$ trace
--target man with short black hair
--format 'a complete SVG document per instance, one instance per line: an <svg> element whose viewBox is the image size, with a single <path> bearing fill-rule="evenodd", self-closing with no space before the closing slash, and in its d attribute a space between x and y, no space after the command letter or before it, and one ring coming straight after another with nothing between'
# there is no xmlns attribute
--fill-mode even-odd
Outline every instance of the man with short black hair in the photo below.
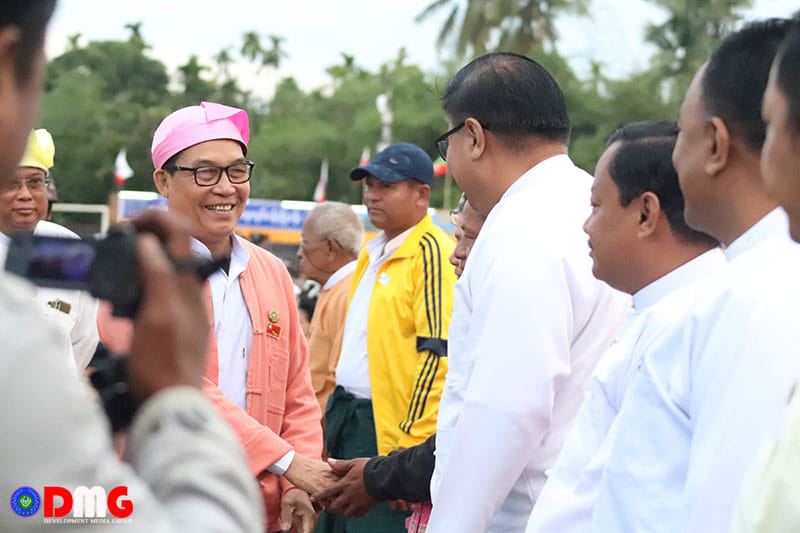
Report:
<svg viewBox="0 0 800 533"><path fill-rule="evenodd" d="M470 205L486 218L455 291L454 314L450 329L450 365L437 423L436 464L431 486L433 509L427 531L433 533L460 531L523 532L529 514L578 408L590 374L623 316L628 299L591 276L587 244L581 226L589 211L590 176L573 165L566 153L569 123L560 87L545 69L535 61L517 54L500 53L482 56L461 69L444 88L443 105L451 129L435 141Z"/></svg>
<svg viewBox="0 0 800 533"><path fill-rule="evenodd" d="M678 131L676 123L667 122L644 122L626 125L610 136L606 149L597 163L591 200L592 211L583 228L589 236L594 276L633 296L633 308L592 376L591 385L556 463L531 514L526 532L582 532L592 530L592 513L608 451L614 439L616 418L636 364L649 342L660 333L664 324L685 313L693 299L689 296L708 283L711 276L724 271L725 261L713 238L688 227L683 219L683 200L671 157Z"/></svg>
<svg viewBox="0 0 800 533"><path fill-rule="evenodd" d="M761 166L765 183L771 197L787 211L792 239L800 242L800 191L797 171L800 166L800 13L795 18L795 27L787 36L773 62L763 101L762 114L766 124L766 137L762 151ZM744 479L732 520L731 533L780 533L800 530L800 509L797 504L800 493L800 469L797 462L798 438L800 431L800 395L795 388L786 412L786 422L781 432L768 436L759 454Z"/></svg>
<svg viewBox="0 0 800 533"><path fill-rule="evenodd" d="M617 418L617 433L605 467L593 516L593 528L606 530L727 532L741 480L764 438L778 428L785 403L800 373L800 359L785 352L790 347L800 345L798 319L800 248L788 238L786 215L769 196L760 172L760 154L765 132L760 111L770 65L790 25L786 19L752 23L729 35L693 79L680 110L680 130L673 157L685 201L685 217L689 227L707 232L726 246L727 272L708 290L700 291L682 317L664 326L661 334L648 346L631 380Z"/></svg>
<svg viewBox="0 0 800 533"><path fill-rule="evenodd" d="M432 160L420 147L409 143L396 143L379 152L368 164L352 170L350 178L365 182L364 199L370 220L382 232L366 244L359 257L351 290L341 354L336 370L337 386L327 403L325 437L329 456L339 459L385 455L398 448L407 448L423 442L434 432L439 402L447 368L447 334L452 307L452 289L456 277L447 259L453 248L452 238L434 224L427 212L434 178ZM381 503L361 518L345 520L326 513L320 515L321 531L372 532L405 532L405 514L390 510L388 504ZM362 481L364 462L345 473L344 481L353 478ZM335 500L339 493L335 486L326 493L328 500Z"/></svg>

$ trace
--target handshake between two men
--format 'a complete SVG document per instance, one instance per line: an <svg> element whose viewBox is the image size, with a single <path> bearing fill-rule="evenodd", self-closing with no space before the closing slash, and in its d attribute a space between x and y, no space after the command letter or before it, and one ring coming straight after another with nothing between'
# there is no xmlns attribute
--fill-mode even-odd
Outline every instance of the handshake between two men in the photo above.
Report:
<svg viewBox="0 0 800 533"><path fill-rule="evenodd" d="M345 518L355 518L362 517L380 502L389 501L393 509L409 511L409 503L430 501L430 482L434 467L435 433L423 443L406 449L394 451L387 456L368 458L358 458L347 460L329 459L327 463L307 459L295 460L285 475L295 486L303 491L289 491L284 498L281 509L281 527L288 530L293 525L296 531L309 532L313 530L314 512L322 509ZM310 495L310 501L301 521L291 519L300 515L295 496L287 499L293 492L300 496Z"/></svg>

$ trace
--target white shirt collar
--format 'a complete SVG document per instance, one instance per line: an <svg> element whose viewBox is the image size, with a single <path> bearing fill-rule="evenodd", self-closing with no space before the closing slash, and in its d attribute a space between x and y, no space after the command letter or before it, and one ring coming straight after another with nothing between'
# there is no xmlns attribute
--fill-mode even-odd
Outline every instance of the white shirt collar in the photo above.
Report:
<svg viewBox="0 0 800 533"><path fill-rule="evenodd" d="M382 258L391 256L400 246L403 242L410 234L416 226L415 225L388 241L385 232L382 232L366 244L366 248L370 259L370 264Z"/></svg>
<svg viewBox="0 0 800 533"><path fill-rule="evenodd" d="M227 275L228 279L236 279L245 269L249 260L250 256L249 252L245 249L234 235L231 235L232 243L232 247L230 264ZM212 258L210 250L200 241L192 237L190 243L192 251L195 255Z"/></svg>
<svg viewBox="0 0 800 533"><path fill-rule="evenodd" d="M706 274L725 265L725 260L724 256L719 248L714 248L691 260L656 280L633 294L633 305L635 309L642 310L653 305L676 290L687 285Z"/></svg>
<svg viewBox="0 0 800 533"><path fill-rule="evenodd" d="M788 218L785 212L782 208L775 208L733 242L726 249L726 259L730 262L761 243L777 236L784 236L788 234Z"/></svg>
<svg viewBox="0 0 800 533"><path fill-rule="evenodd" d="M557 167L575 167L570 158L565 154L560 154L546 159L538 163L527 171L514 182L505 192L498 203L502 202L505 198L511 196L519 189L521 189L536 181L540 178L545 179L552 179L553 175L558 173Z"/></svg>
<svg viewBox="0 0 800 533"><path fill-rule="evenodd" d="M356 265L357 261L354 260L346 264L341 267L330 276L323 286L321 290L328 290L355 270Z"/></svg>

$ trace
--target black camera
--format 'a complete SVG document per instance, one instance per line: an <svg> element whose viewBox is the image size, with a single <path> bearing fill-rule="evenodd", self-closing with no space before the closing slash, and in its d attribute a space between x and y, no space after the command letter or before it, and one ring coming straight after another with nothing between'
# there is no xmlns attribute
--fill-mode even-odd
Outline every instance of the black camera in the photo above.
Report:
<svg viewBox="0 0 800 533"><path fill-rule="evenodd" d="M77 239L35 235L22 232L12 235L5 267L7 271L26 278L38 286L88 291L97 298L107 300L112 304L112 311L115 316L134 317L138 309L142 294L136 255L137 234L132 225L121 225L111 228L106 236L101 238L89 237ZM198 257L186 260L172 261L177 271L192 271L203 281L228 259L213 260Z"/></svg>
<svg viewBox="0 0 800 533"><path fill-rule="evenodd" d="M104 238L87 237L83 239L77 239L34 235L30 233L21 232L13 234L6 261L6 270L28 279L38 286L89 291L94 297L111 301L114 315L119 316L133 317L137 311L141 295L141 288L136 257L136 231L130 226L113 227Z"/></svg>

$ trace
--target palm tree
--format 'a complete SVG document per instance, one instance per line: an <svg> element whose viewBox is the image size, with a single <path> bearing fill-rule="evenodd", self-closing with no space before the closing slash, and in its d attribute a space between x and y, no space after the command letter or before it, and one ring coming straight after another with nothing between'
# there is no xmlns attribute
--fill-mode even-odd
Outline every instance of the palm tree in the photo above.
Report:
<svg viewBox="0 0 800 533"><path fill-rule="evenodd" d="M441 50L451 39L455 38L454 49L457 56L480 55L492 49L527 53L533 46L556 41L555 18L562 13L586 14L589 0L434 0L415 18L419 22L448 7L452 8L437 37L437 45Z"/></svg>
<svg viewBox="0 0 800 533"><path fill-rule="evenodd" d="M144 22L138 21L139 22L128 23L123 26L127 29L130 30L131 34L129 38L129 42L136 43L144 47L144 41L141 32L141 28Z"/></svg>
<svg viewBox="0 0 800 533"><path fill-rule="evenodd" d="M68 41L68 50L75 50L80 48L79 41L83 34L79 32L74 34L67 37Z"/></svg>
<svg viewBox="0 0 800 533"><path fill-rule="evenodd" d="M229 48L226 47L218 52L214 57L214 59L217 64L219 70L219 74L226 80L230 80L230 66L233 62L233 59L229 52Z"/></svg>
<svg viewBox="0 0 800 533"><path fill-rule="evenodd" d="M278 68L283 57L288 57L280 45L284 40L284 38L274 35L268 35L271 42L271 49L262 49L261 53L262 59L261 58L262 67L271 66Z"/></svg>
<svg viewBox="0 0 800 533"><path fill-rule="evenodd" d="M243 44L240 51L242 56L251 61L255 61L262 54L262 48L260 38L257 32L250 31L245 33L243 36Z"/></svg>

